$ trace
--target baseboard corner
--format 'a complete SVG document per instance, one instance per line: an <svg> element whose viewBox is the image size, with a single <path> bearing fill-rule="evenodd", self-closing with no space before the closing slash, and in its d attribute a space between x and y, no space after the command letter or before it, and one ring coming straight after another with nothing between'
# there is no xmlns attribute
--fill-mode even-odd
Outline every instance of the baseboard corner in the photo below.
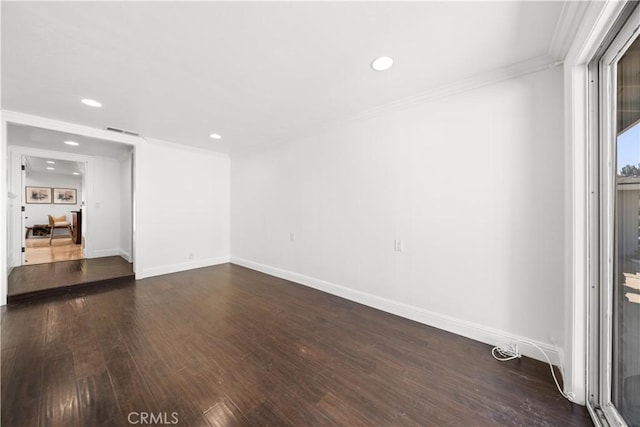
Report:
<svg viewBox="0 0 640 427"><path fill-rule="evenodd" d="M554 365L560 366L561 361L557 349L549 344L473 322L442 314L420 307L382 297L294 272L263 264L231 255L230 262L244 267L300 284L383 311L478 341L491 345L510 343L521 339L532 342L543 349ZM541 361L546 361L543 355L534 347L527 345L521 347L522 355Z"/></svg>

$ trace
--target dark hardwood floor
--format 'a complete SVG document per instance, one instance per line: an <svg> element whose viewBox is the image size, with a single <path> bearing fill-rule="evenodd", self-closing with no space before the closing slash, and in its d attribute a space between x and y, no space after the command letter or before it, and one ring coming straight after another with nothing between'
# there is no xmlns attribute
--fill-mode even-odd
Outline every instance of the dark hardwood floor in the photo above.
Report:
<svg viewBox="0 0 640 427"><path fill-rule="evenodd" d="M175 414L181 426L308 426L315 425L368 426L479 426L506 425L529 426L591 426L586 409L565 400L557 393L547 365L527 358L502 364L492 358L489 346L235 265L228 264L136 281L131 280L113 287L8 306L2 313L2 426L121 426L140 421L145 412L171 423Z"/></svg>
<svg viewBox="0 0 640 427"><path fill-rule="evenodd" d="M15 301L34 296L53 294L67 291L77 286L82 286L124 277L133 277L133 265L118 255L104 258L86 259L22 266L14 268L8 278L8 291L9 301Z"/></svg>

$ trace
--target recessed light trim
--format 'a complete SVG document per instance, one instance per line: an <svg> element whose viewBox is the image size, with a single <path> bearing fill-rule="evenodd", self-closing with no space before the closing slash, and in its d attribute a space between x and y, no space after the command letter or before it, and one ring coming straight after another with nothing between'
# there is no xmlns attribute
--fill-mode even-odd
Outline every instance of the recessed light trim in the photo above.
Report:
<svg viewBox="0 0 640 427"><path fill-rule="evenodd" d="M221 140L222 136L216 133L213 133L209 135L210 138L219 140L220 138Z"/></svg>
<svg viewBox="0 0 640 427"><path fill-rule="evenodd" d="M371 65L372 69L376 71L385 71L391 68L393 64L393 59L390 57L386 56L382 56L377 58L371 63Z"/></svg>
<svg viewBox="0 0 640 427"><path fill-rule="evenodd" d="M45 162L48 164L55 164L55 161L49 160Z"/></svg>
<svg viewBox="0 0 640 427"><path fill-rule="evenodd" d="M97 108L102 107L102 104L96 100L90 99L86 98L88 99L82 99L81 102L86 105Z"/></svg>
<svg viewBox="0 0 640 427"><path fill-rule="evenodd" d="M78 143L74 141L65 141L63 142L67 145L74 146L79 146L79 143Z"/></svg>
<svg viewBox="0 0 640 427"><path fill-rule="evenodd" d="M55 168L53 167L48 167L45 169L50 170L55 170Z"/></svg>

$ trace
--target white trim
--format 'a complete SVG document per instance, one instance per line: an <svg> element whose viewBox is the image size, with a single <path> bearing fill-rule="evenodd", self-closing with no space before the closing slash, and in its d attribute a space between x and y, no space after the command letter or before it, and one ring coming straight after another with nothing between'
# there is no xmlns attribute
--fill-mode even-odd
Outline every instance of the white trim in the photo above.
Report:
<svg viewBox="0 0 640 427"><path fill-rule="evenodd" d="M451 83L440 85L422 92L365 110L343 119L335 119L324 122L310 128L305 129L304 134L319 132L325 129L373 118L386 114L410 108L414 106L445 98L522 76L553 68L563 64L546 55L541 56L482 73L478 73ZM299 139L302 134L294 134L279 142ZM234 150L232 154L241 154L247 152L248 148Z"/></svg>
<svg viewBox="0 0 640 427"><path fill-rule="evenodd" d="M428 310L422 308L346 287L301 274L232 256L230 260L232 263L300 284L393 314L488 344L495 345L509 343L519 339L524 339L533 342L542 348L550 358L553 364L560 365L560 359L557 349L554 345L541 342L486 326ZM521 353L536 360L545 361L541 353L536 349L524 344L518 344Z"/></svg>
<svg viewBox="0 0 640 427"><path fill-rule="evenodd" d="M120 256L121 252L120 249L102 249L98 250L94 250L89 253L87 250L86 258L89 259L100 258L105 257L116 256Z"/></svg>
<svg viewBox="0 0 640 427"><path fill-rule="evenodd" d="M136 212L135 205L135 190L134 192L135 185L134 181L135 177L135 171L134 156L133 151L129 151L120 156L119 163L129 160L131 166L130 170L131 186L131 196L130 194L131 202L130 218L131 224L131 238L129 252L123 251L122 248L119 248L119 255L130 263L134 263L134 267L135 265L134 260L132 256L134 250L133 247L135 229L134 225ZM123 245L122 244L121 240L119 245ZM121 237L119 236L119 241Z"/></svg>
<svg viewBox="0 0 640 427"><path fill-rule="evenodd" d="M566 275L564 345L565 365L567 369L564 378L565 392L572 394L576 403L586 404L587 334L587 311L589 279L589 218L588 213L590 188L587 164L591 156L588 146L589 127L588 94L589 82L588 65L626 2L591 2L564 61L565 118L565 192L568 196L565 205L565 267Z"/></svg>
<svg viewBox="0 0 640 427"><path fill-rule="evenodd" d="M199 268L217 265L227 263L229 262L229 256L222 256L220 257L210 258L199 260L195 260L187 262L148 268L143 270L136 274L136 280L162 275L184 271Z"/></svg>
<svg viewBox="0 0 640 427"><path fill-rule="evenodd" d="M121 143L134 146L140 142L140 138L132 136L87 126L47 118L8 110L3 110L4 119L9 122L16 124L26 125L35 127L76 134L93 138L101 139L108 142Z"/></svg>
<svg viewBox="0 0 640 427"><path fill-rule="evenodd" d="M532 59L520 62L486 72L476 74L449 84L441 85L436 87L402 99L385 104L381 106L366 110L351 117L344 122L358 121L364 119L373 117L390 112L409 108L416 105L448 97L493 84L558 66L561 64L546 55L543 55Z"/></svg>
<svg viewBox="0 0 640 427"><path fill-rule="evenodd" d="M83 210L86 216L85 223L87 237L84 250L87 258L93 258L93 247L94 243L91 235L94 230L91 218L91 203L93 191L94 175L94 158L90 156L64 152L40 149L16 145L9 145L9 149L11 165L8 169L12 176L12 183L15 178L15 185L22 185L22 181L18 177L21 173L20 166L23 156L43 157L51 159L81 162L85 164L85 172L83 178L86 190L83 196L85 203ZM21 227L15 230L7 230L16 234L15 245L11 252L17 261L13 265L22 265L19 259L21 248L24 244L24 231ZM23 198L15 208L18 210L24 202ZM24 191L20 188L20 192L23 196ZM21 215L17 210L15 215Z"/></svg>
<svg viewBox="0 0 640 427"><path fill-rule="evenodd" d="M556 25L548 51L548 55L555 60L562 60L567 56L575 35L589 7L589 2L573 1L568 1L563 4L561 12Z"/></svg>
<svg viewBox="0 0 640 427"><path fill-rule="evenodd" d="M6 247L6 257L9 269L21 265L24 255L21 251L21 247L24 246L24 230L22 227L22 213L20 207L23 202L23 190L21 186L22 171L20 170L21 156L13 153L11 147L7 147L6 173L7 183L7 204L5 208L6 216L6 234L7 238ZM15 171L15 175L11 173Z"/></svg>
<svg viewBox="0 0 640 427"><path fill-rule="evenodd" d="M132 256L133 270L136 280L138 277L138 272L142 270L142 259L139 249L142 241L139 237L138 226L140 216L141 218L139 201L140 193L138 187L139 183L142 182L141 175L142 177L140 156L142 144L138 144L132 152L133 158L132 189L132 248L131 246Z"/></svg>
<svg viewBox="0 0 640 427"><path fill-rule="evenodd" d="M616 405L612 401L612 392L614 373L613 366L614 362L613 331L615 307L614 297L614 287L618 286L616 276L617 267L616 254L616 203L618 188L615 177L617 157L616 148L617 131L616 126L617 121L616 110L618 89L617 66L618 62L638 36L640 27L640 8L636 8L607 48L599 62L599 70L600 96L599 100L600 114L599 120L600 150L599 180L600 188L600 217L595 219L600 225L600 257L599 264L600 270L598 310L600 314L600 333L597 341L600 345L598 374L600 386L599 395L595 403L599 403L608 422L613 425L626 425Z"/></svg>
<svg viewBox="0 0 640 427"><path fill-rule="evenodd" d="M118 250L118 255L130 263L132 262L131 257L130 259L130 255L128 252L124 251L121 249Z"/></svg>
<svg viewBox="0 0 640 427"><path fill-rule="evenodd" d="M9 241L8 237L7 220L7 207L8 185L7 181L8 177L7 168L8 163L7 134L7 123L4 116L4 112L0 111L0 164L2 172L0 172L0 236L2 236L0 239L0 305L6 305L7 301L7 288L8 276L10 272L8 269L8 255L7 246Z"/></svg>

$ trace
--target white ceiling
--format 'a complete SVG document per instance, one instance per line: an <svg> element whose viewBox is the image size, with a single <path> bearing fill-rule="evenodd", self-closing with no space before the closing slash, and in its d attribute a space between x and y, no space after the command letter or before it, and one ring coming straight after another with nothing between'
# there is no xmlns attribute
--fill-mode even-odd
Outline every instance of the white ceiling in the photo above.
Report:
<svg viewBox="0 0 640 427"><path fill-rule="evenodd" d="M474 75L548 54L563 2L100 2L2 2L2 108L101 128L111 126L134 131L146 136L227 152L273 142L338 119ZM392 70L381 73L370 70L371 61L380 55L389 55L396 61ZM81 98L92 98L104 103L101 109L81 105ZM214 131L224 136L218 142L207 137Z"/></svg>
<svg viewBox="0 0 640 427"><path fill-rule="evenodd" d="M93 138L41 128L12 124L7 125L7 139L8 145L14 145L52 151L92 156L99 156L117 159L121 159L124 155L132 150L131 146L110 141ZM79 146L70 146L63 143L69 140L77 142Z"/></svg>
<svg viewBox="0 0 640 427"><path fill-rule="evenodd" d="M64 160L30 156L26 156L26 169L27 175L34 173L43 173L61 175L73 175L74 172L78 173L82 175L84 171L84 167L83 163L79 162ZM46 162L51 161L55 162L53 165ZM49 167L55 168L52 170L46 169Z"/></svg>

